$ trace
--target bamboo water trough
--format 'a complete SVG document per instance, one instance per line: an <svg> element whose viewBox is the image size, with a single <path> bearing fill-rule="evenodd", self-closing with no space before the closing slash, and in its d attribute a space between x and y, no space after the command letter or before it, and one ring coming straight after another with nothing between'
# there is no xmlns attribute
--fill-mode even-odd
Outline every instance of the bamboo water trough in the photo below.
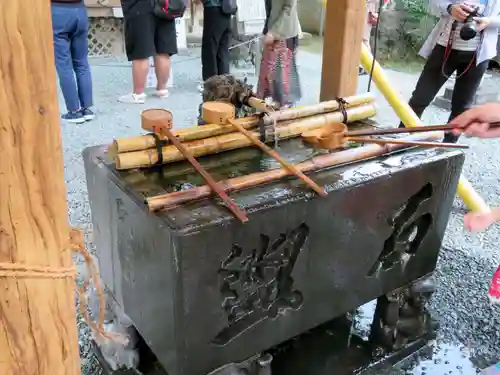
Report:
<svg viewBox="0 0 500 375"><path fill-rule="evenodd" d="M209 138L186 141L183 144L193 156L197 157L245 147L252 146L252 142L243 134L234 132L236 128L225 125L212 125L218 128L217 133L223 131L227 134L213 136ZM342 122L345 114L341 112L332 112L281 123L275 129L275 138L284 139L298 136L305 131L316 129L334 122ZM158 154L154 142L150 149L114 154L113 150L119 145L126 144L122 140L111 145L111 155L114 159L116 169L121 170L153 166L159 161ZM345 112L348 122L358 121L372 117L376 112L373 104L363 104L358 106L348 107ZM175 146L167 145L162 148L162 164L166 164L186 159ZM199 136L195 131L199 129L204 133L203 127L187 129L183 133ZM351 100L352 105L359 102L365 103L368 97L366 96ZM152 135L142 136L141 141L145 141L149 144L149 138L155 139ZM176 132L177 139L184 139L180 132ZM259 137L259 132L253 131L252 135ZM245 122L240 120L240 124Z"/></svg>

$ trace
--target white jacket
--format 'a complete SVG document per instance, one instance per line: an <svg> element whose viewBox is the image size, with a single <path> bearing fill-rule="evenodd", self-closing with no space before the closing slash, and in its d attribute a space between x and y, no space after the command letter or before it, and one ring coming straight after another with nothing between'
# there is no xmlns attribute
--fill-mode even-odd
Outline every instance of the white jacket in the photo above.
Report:
<svg viewBox="0 0 500 375"><path fill-rule="evenodd" d="M497 55L497 45L500 28L500 0L489 0L484 11L484 16L490 18L490 23L483 32L483 38L477 58L477 65L493 58ZM433 29L420 51L420 55L426 58L428 57L435 46L441 33L447 22L451 17L447 11L447 7L451 4L463 3L463 0L430 0L430 12L441 18Z"/></svg>

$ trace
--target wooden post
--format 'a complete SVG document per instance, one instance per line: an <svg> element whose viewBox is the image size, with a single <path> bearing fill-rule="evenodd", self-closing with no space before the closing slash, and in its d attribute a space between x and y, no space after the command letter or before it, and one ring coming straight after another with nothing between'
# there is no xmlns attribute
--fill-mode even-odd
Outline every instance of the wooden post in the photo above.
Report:
<svg viewBox="0 0 500 375"><path fill-rule="evenodd" d="M52 36L50 2L37 0L3 1L0 13L0 261L0 375L75 375L80 373L75 306L75 287L73 278L47 274L42 277L30 277L23 271L15 278L7 268L8 264L48 267L54 270L71 267L72 261L69 246L69 231L60 130Z"/></svg>
<svg viewBox="0 0 500 375"><path fill-rule="evenodd" d="M355 95L357 91L358 72L361 50L361 46L366 19L365 8L366 10L366 0L328 0L326 7L325 26L323 44L323 56L320 100L323 101L333 100L337 97L345 97Z"/></svg>

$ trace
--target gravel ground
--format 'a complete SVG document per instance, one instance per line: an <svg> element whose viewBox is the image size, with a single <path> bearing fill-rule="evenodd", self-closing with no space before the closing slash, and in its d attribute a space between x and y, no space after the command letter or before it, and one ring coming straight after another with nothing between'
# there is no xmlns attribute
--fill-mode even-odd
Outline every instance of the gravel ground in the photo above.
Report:
<svg viewBox="0 0 500 375"><path fill-rule="evenodd" d="M431 308L442 324L433 359L424 359L412 370L413 374L472 374L476 372L470 361L481 367L500 359L499 311L489 306L486 295L489 281L500 259L500 250L496 245L500 239L500 227L494 227L485 234L471 235L463 231L463 204L457 199L451 216L437 272L438 291L433 298ZM93 77L97 117L93 122L82 125L62 124L66 179L71 223L90 232L90 216L81 151L86 147L106 143L116 137L132 136L140 133L139 112L146 107L165 106L174 112L175 127L190 126L196 122L197 106L201 98L196 88L200 78L199 50L192 49L188 55L175 57L173 65L174 87L171 91L171 98L165 100L151 99L144 105L125 105L117 103L117 97L130 89L130 69L127 63L116 60L93 60ZM471 145L463 172L479 192L492 206L500 205L498 182L500 178L500 171L494 162L500 142L496 140L486 141L468 139L463 141ZM303 103L313 103L318 100L321 60L320 55L302 51L298 56L304 96ZM99 366L89 353L88 330L83 322L79 319L81 353L84 375L100 375ZM387 71L390 80L406 99L410 96L418 75L392 71ZM379 98L377 119L382 125L394 126L399 122L384 99ZM432 124L446 121L448 113L431 106L423 117L426 122ZM490 87L499 87L500 77L493 76L484 83ZM358 91L366 91L368 77L361 77ZM449 366L438 367L446 362L450 362ZM255 77L250 75L248 80L255 81Z"/></svg>

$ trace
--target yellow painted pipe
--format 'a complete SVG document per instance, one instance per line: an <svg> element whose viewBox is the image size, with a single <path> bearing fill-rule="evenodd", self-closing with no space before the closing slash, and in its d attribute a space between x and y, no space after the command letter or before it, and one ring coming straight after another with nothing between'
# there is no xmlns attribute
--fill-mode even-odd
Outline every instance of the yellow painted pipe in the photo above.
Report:
<svg viewBox="0 0 500 375"><path fill-rule="evenodd" d="M373 72L373 81L379 90L394 110L397 115L406 127L422 126L424 124L397 91L392 88L382 68L377 61L375 62ZM464 202L468 208L475 212L487 212L491 210L486 203L479 195L465 177L461 176L457 189L458 195ZM373 56L367 47L363 42L361 56L361 64L366 72L371 72L373 61Z"/></svg>

